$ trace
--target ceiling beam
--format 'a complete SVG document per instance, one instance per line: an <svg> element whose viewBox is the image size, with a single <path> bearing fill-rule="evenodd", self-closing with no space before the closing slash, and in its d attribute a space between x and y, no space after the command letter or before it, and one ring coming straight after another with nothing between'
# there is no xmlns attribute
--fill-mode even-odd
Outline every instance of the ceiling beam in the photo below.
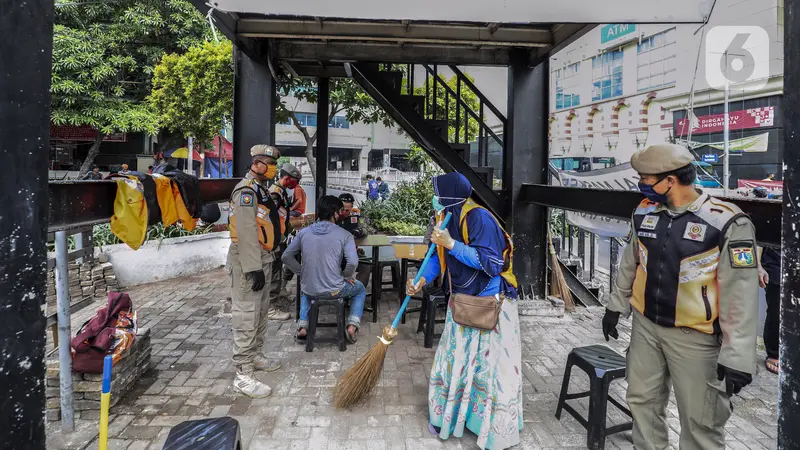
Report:
<svg viewBox="0 0 800 450"><path fill-rule="evenodd" d="M306 64L299 62L285 62L283 66L289 66L293 76L304 77L312 77L343 78L347 78L348 76L342 64L325 65L317 64Z"/></svg>
<svg viewBox="0 0 800 450"><path fill-rule="evenodd" d="M308 39L388 42L496 46L547 47L553 44L551 33L547 27L503 27L496 24L485 25L465 25L425 24L394 22L387 23L344 21L288 20L265 19L239 19L237 31L239 36L299 39Z"/></svg>
<svg viewBox="0 0 800 450"><path fill-rule="evenodd" d="M277 59L290 61L353 62L363 61L389 63L418 63L472 65L498 65L505 66L509 64L509 49L492 47L442 46L409 44L403 45L385 43L323 42L278 40L273 43L274 52L272 56Z"/></svg>

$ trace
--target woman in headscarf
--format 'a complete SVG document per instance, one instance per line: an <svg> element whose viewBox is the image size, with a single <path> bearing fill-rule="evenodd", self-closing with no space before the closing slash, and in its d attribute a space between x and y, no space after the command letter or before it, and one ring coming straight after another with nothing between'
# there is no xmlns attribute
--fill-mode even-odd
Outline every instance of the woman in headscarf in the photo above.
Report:
<svg viewBox="0 0 800 450"><path fill-rule="evenodd" d="M522 426L521 357L516 282L510 269L511 247L510 239L492 214L471 200L472 186L462 174L451 173L433 178L434 192L433 204L440 222L448 211L453 214L446 230L434 230L430 240L438 247L439 257L430 260L416 286L410 278L407 283L407 293L414 295L437 277L442 277L445 290L475 296L492 296L502 303L498 322L493 330L487 331L460 325L453 321L451 297L449 304L445 326L435 357L429 383L429 430L443 439L453 436L462 437L465 428L478 435L477 445L482 449L503 449L519 444Z"/></svg>

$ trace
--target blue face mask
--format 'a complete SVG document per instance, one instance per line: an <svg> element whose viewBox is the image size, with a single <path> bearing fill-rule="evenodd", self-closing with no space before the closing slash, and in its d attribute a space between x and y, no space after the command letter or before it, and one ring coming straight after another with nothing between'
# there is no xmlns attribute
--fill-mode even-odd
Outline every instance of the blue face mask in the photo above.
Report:
<svg viewBox="0 0 800 450"><path fill-rule="evenodd" d="M435 211L438 212L444 211L443 210L448 207L453 207L463 203L467 200L462 198L448 197L442 197L434 195L432 199L432 205ZM454 200L456 201L446 206L441 203L440 199L450 200Z"/></svg>
<svg viewBox="0 0 800 450"><path fill-rule="evenodd" d="M654 190L654 186L658 184L666 178L661 179L652 185L645 184L640 181L638 184L638 188L641 193L649 200L656 203L663 204L667 204L667 194L671 188L671 186L664 194L660 194Z"/></svg>
<svg viewBox="0 0 800 450"><path fill-rule="evenodd" d="M432 206L435 212L440 212L444 210L445 208L440 202L438 196L433 196L432 199Z"/></svg>

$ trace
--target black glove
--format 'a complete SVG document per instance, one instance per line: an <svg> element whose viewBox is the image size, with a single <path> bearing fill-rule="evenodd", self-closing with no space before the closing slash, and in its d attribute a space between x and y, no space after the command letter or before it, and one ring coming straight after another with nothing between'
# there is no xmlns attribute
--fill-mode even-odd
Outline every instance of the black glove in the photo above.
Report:
<svg viewBox="0 0 800 450"><path fill-rule="evenodd" d="M725 380L726 388L726 393L730 396L737 394L741 391L741 389L748 385L752 382L752 376L751 374L732 369L720 364L719 363L717 369L718 381Z"/></svg>
<svg viewBox="0 0 800 450"><path fill-rule="evenodd" d="M613 339L618 339L618 333L616 329L619 320L620 314L619 312L611 311L607 309L604 316L602 320L602 328L604 337L606 341L609 341L609 336L615 338Z"/></svg>
<svg viewBox="0 0 800 450"><path fill-rule="evenodd" d="M256 292L260 291L264 288L266 281L264 272L261 270L250 272L246 274L252 279L252 291Z"/></svg>

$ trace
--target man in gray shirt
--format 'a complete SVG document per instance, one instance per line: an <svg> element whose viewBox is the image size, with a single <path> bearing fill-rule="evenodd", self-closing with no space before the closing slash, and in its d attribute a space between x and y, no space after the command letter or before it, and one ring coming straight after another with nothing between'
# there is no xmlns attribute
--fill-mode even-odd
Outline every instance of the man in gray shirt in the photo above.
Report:
<svg viewBox="0 0 800 450"><path fill-rule="evenodd" d="M309 325L310 297L341 297L349 301L350 307L346 337L350 343L355 343L366 297L366 290L363 284L353 278L359 260L353 237L350 233L337 225L343 204L341 200L334 196L324 196L317 203L317 222L299 232L282 255L282 263L293 272L300 274L301 290L301 304L297 338L304 339ZM297 258L298 254L302 256L302 265Z"/></svg>

